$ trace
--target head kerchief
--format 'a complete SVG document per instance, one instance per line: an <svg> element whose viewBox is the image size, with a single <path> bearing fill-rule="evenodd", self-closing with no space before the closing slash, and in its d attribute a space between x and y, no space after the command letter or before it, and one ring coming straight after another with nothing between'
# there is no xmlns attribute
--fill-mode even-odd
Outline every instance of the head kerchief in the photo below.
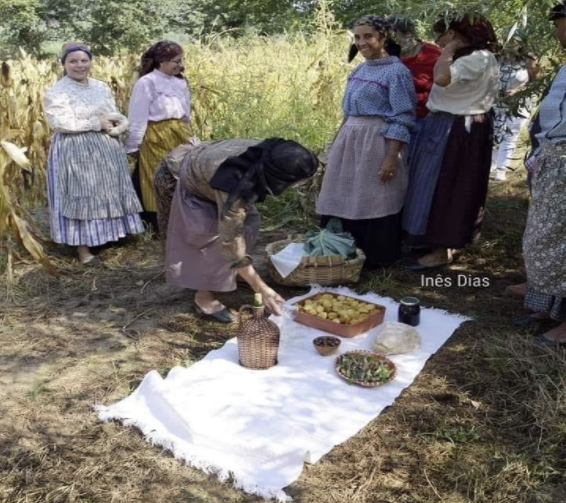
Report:
<svg viewBox="0 0 566 503"><path fill-rule="evenodd" d="M295 183L314 175L318 165L318 160L313 152L294 141L277 138L270 138L246 150L242 155L227 158L219 167L210 182L211 187L229 193L226 205L221 209L224 216L235 201L240 199L246 202L261 202L269 195L278 196L286 189Z"/></svg>
<svg viewBox="0 0 566 503"><path fill-rule="evenodd" d="M74 52L81 51L87 54L90 60L92 60L93 56L89 48L85 44L78 43L74 44L64 44L62 54L60 59L62 64L65 64L65 61L68 55Z"/></svg>
<svg viewBox="0 0 566 503"><path fill-rule="evenodd" d="M183 50L181 46L175 42L167 40L162 40L151 46L142 56L141 60L140 77L149 73L156 69L158 69L161 63L171 60L179 55L183 54Z"/></svg>
<svg viewBox="0 0 566 503"><path fill-rule="evenodd" d="M552 7L552 8L549 14L549 20L552 21L562 18L566 17L566 2L561 2Z"/></svg>
<svg viewBox="0 0 566 503"><path fill-rule="evenodd" d="M480 49L486 49L492 52L497 52L498 48L496 35L490 22L484 17L480 15L473 15L466 14L462 15L455 15L452 17L442 17L435 22L432 29L436 33L444 33L449 30L453 30L462 34L471 42L467 52Z"/></svg>

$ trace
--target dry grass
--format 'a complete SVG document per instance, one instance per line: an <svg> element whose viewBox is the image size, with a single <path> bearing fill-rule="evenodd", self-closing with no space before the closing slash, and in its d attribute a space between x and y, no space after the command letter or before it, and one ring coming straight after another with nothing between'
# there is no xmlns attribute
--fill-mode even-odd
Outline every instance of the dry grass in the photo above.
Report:
<svg viewBox="0 0 566 503"><path fill-rule="evenodd" d="M160 275L159 244L142 238L100 252L107 265L103 270L84 270L72 258L54 250L54 262L62 269L59 279L50 277L31 264L18 267L14 303L0 305L0 501L12 503L109 503L113 502L222 503L259 501L173 459L169 453L147 444L137 430L97 422L92 406L97 403L109 404L126 396L152 368L164 374L174 365L190 365L233 335L235 330L201 322L191 314L191 294L165 286ZM504 285L522 280L516 271L527 196L523 180L517 173L508 184L493 186L483 241L462 253L450 271L441 272L455 279L459 273L490 278L490 288L421 288L421 277L398 270L366 274L358 288L397 298L413 292L424 304L470 315L476 320L463 325L390 409L345 443L337 447L314 466L306 466L301 478L287 490L301 503L351 502L356 503L558 503L566 500L566 352L535 347L529 340L535 329L516 330L508 323L511 316L522 313L521 301L503 296ZM248 300L249 293L242 289L236 294L222 297L233 308ZM276 234L262 234L263 243L274 240ZM283 290L287 297L299 290Z"/></svg>

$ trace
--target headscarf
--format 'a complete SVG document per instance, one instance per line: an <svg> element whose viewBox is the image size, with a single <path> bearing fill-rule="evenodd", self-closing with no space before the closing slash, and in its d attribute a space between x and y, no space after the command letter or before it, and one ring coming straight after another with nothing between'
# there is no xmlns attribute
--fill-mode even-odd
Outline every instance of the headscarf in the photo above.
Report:
<svg viewBox="0 0 566 503"><path fill-rule="evenodd" d="M552 7L552 8L549 14L549 19L550 21L554 21L558 19L566 17L566 2L561 2Z"/></svg>
<svg viewBox="0 0 566 503"><path fill-rule="evenodd" d="M248 203L261 202L269 195L276 197L293 184L314 175L318 166L318 160L313 152L294 141L277 138L270 138L246 150L243 154L227 158L218 168L215 174L210 181L210 187L230 194L221 212L223 217L237 199L241 199Z"/></svg>
<svg viewBox="0 0 566 503"><path fill-rule="evenodd" d="M397 15L390 15L386 17L386 21L391 25L393 30L398 30L405 33L411 34L413 37L416 36L416 30L414 22L410 18Z"/></svg>
<svg viewBox="0 0 566 503"><path fill-rule="evenodd" d="M389 55L395 56L399 56L401 51L400 45L396 43L394 39L394 31L391 25L385 18L373 15L364 15L356 20L353 27L362 26L369 26L373 28L386 40L385 45L385 49ZM350 63L358 53L358 49L356 45L352 44L349 51L348 60Z"/></svg>
<svg viewBox="0 0 566 503"><path fill-rule="evenodd" d="M62 64L64 65L66 59L69 54L74 52L81 51L87 54L90 60L92 61L93 55L88 46L82 43L78 42L73 42L69 43L63 44L62 49L62 54L60 59Z"/></svg>
<svg viewBox="0 0 566 503"><path fill-rule="evenodd" d="M436 33L445 33L451 29L465 36L470 41L470 45L455 52L454 59L468 55L477 50L481 50L485 49L494 53L498 52L497 38L491 23L483 16L475 14L473 16L468 14L450 16L448 17L442 16L433 25L432 30Z"/></svg>
<svg viewBox="0 0 566 503"><path fill-rule="evenodd" d="M183 54L183 50L181 46L175 42L167 40L162 40L153 45L142 55L140 69L140 77L150 73L154 70L159 68L161 63L171 60L177 56ZM178 77L183 78L179 74Z"/></svg>

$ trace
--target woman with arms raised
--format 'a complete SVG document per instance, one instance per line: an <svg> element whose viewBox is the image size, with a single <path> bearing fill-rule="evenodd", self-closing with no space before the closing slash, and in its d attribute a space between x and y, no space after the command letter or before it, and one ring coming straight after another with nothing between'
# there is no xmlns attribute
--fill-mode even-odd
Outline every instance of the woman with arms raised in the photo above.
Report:
<svg viewBox="0 0 566 503"><path fill-rule="evenodd" d="M446 265L452 261L452 250L461 248L478 238L488 188L493 140L493 125L490 111L498 93L499 78L498 65L493 53L496 48L496 38L491 24L484 17L465 14L437 20L433 27L436 39L443 51L434 68L434 82L427 104L429 111L418 137L410 167L410 182L403 217L403 227L410 235L409 244L427 247L431 250L414 263L407 266L409 270L419 271Z"/></svg>

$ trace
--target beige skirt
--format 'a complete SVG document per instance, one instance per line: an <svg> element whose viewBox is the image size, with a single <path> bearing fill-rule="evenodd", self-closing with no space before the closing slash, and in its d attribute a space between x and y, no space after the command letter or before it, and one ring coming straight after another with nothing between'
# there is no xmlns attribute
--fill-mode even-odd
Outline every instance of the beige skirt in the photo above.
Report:
<svg viewBox="0 0 566 503"><path fill-rule="evenodd" d="M387 151L387 141L382 132L388 124L379 117L349 117L340 130L330 150L328 161L316 207L317 214L330 215L352 220L373 219L399 213L402 209L408 185L408 168L405 161L405 147L400 153L397 175L386 183L380 181L379 171Z"/></svg>
<svg viewBox="0 0 566 503"><path fill-rule="evenodd" d="M182 187L182 183L178 181L170 212L166 246L166 283L194 290L222 292L236 290L236 270L230 267L222 253L223 248L218 233L218 209L216 204L199 198ZM244 225L246 248L251 253L256 242L260 226L260 216L255 206L250 205Z"/></svg>

